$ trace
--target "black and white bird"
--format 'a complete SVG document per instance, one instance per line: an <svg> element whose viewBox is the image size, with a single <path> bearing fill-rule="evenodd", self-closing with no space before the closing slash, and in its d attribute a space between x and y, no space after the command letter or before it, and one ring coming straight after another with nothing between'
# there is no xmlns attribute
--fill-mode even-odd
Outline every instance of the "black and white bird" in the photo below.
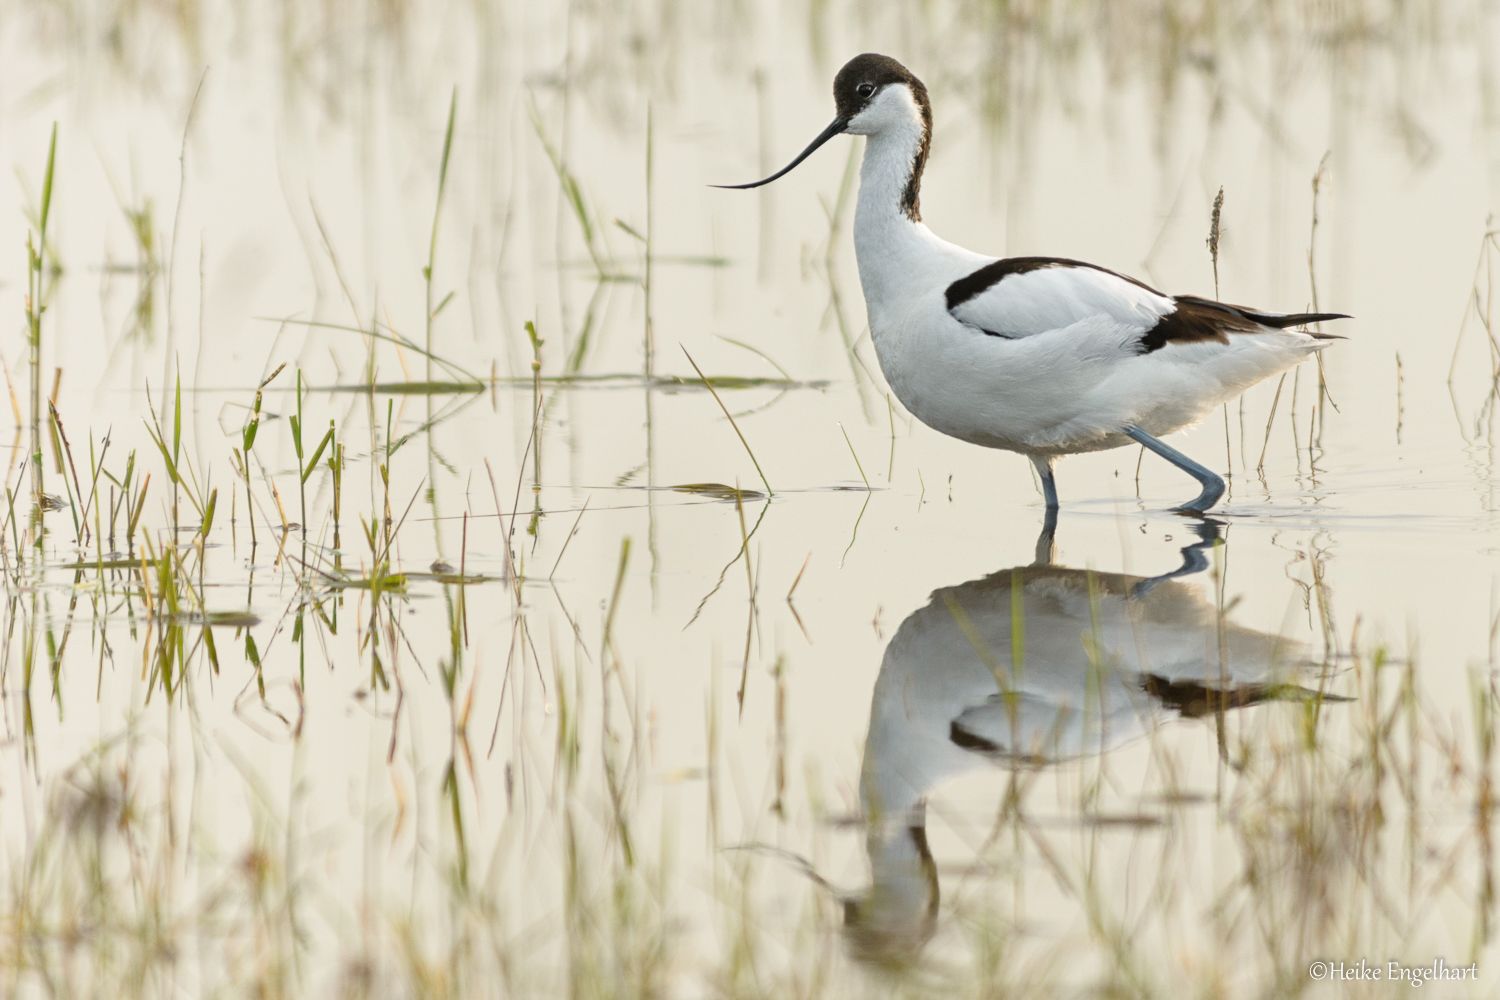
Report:
<svg viewBox="0 0 1500 1000"><path fill-rule="evenodd" d="M1058 457L1139 443L1198 479L1203 491L1178 509L1202 513L1219 501L1226 487L1222 478L1158 439L1191 425L1254 384L1295 365L1330 344L1330 335L1291 328L1346 316L1332 313L1275 314L1191 296L1171 296L1106 268L1060 257L987 257L939 239L921 221L918 198L932 133L932 114L925 85L894 58L865 53L847 62L833 81L837 117L789 166L763 180L735 188L756 188L786 174L832 137L844 133L867 136L853 234L872 340L884 375L902 405L933 429L972 443L1029 456L1040 476L1047 508L1058 506L1053 467Z"/></svg>

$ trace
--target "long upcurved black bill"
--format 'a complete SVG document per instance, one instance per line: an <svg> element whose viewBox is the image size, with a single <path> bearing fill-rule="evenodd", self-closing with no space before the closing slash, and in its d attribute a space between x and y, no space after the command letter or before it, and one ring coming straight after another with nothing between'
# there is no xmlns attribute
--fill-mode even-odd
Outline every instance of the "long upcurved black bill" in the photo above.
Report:
<svg viewBox="0 0 1500 1000"><path fill-rule="evenodd" d="M781 177L792 170L828 140L844 132L849 121L841 115L835 119L809 146L788 165L771 176L756 182L737 185L709 185L716 188L729 189L749 189L765 185Z"/></svg>

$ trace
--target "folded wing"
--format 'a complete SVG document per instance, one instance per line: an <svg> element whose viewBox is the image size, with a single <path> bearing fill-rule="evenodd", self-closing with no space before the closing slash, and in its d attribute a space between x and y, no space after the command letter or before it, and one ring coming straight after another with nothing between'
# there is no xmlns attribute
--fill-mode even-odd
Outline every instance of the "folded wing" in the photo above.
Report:
<svg viewBox="0 0 1500 1000"><path fill-rule="evenodd" d="M1329 313L1274 314L1191 296L1169 296L1134 279L1100 267L1065 258L1021 257L997 260L952 283L945 292L949 314L984 334L1011 339L1048 333L1090 318L1107 318L1137 337L1140 353L1148 353L1172 344L1211 342L1227 344L1232 334L1281 329L1346 316ZM1314 337L1325 338L1331 335L1312 333Z"/></svg>
<svg viewBox="0 0 1500 1000"><path fill-rule="evenodd" d="M1175 308L1171 298L1148 286L1108 270L1065 258L1020 257L997 260L952 283L946 290L947 308L955 318L988 334L1009 338L1032 336L1063 328L1085 319L1103 316L1144 333Z"/></svg>

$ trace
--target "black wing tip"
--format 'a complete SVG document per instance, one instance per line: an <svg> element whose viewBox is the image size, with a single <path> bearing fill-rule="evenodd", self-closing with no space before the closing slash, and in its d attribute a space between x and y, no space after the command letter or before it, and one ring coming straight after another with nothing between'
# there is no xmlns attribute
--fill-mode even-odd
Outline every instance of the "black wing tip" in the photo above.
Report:
<svg viewBox="0 0 1500 1000"><path fill-rule="evenodd" d="M1296 314L1290 315L1284 318L1307 322L1311 322L1350 318L1355 318L1350 314L1326 313L1310 313L1306 314Z"/></svg>
<svg viewBox="0 0 1500 1000"><path fill-rule="evenodd" d="M1247 317L1263 325L1279 329L1326 321L1354 318L1350 314L1320 313L1291 314L1280 316L1268 316L1264 314L1246 313ZM1347 339L1334 335L1317 333L1316 336L1331 339Z"/></svg>
<svg viewBox="0 0 1500 1000"><path fill-rule="evenodd" d="M1176 295L1172 297L1177 303L1186 303L1227 313L1269 327L1281 329L1293 326L1325 321L1354 318L1351 314L1328 313L1301 313L1283 314L1269 313L1254 309L1192 295Z"/></svg>

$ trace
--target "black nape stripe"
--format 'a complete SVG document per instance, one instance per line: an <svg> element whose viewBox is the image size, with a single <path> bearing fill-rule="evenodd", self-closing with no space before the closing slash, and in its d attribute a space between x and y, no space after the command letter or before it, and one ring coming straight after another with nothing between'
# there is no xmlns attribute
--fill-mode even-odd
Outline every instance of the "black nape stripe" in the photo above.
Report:
<svg viewBox="0 0 1500 1000"><path fill-rule="evenodd" d="M1009 276L1050 268L1085 268L1115 276L1157 295L1162 293L1138 280L1102 267L1073 259L1035 256L1007 258L993 262L950 284L946 291L946 304L950 311L980 294Z"/></svg>
<svg viewBox="0 0 1500 1000"><path fill-rule="evenodd" d="M922 124L922 136L913 162L911 174L903 192L900 205L902 211L912 222L920 222L919 194L922 175L929 154L932 130L932 114L928 92L924 84L903 65L890 57L874 53L864 53L852 59L839 71L834 82L834 97L839 116L845 120L856 117L886 85L906 85L918 106Z"/></svg>

